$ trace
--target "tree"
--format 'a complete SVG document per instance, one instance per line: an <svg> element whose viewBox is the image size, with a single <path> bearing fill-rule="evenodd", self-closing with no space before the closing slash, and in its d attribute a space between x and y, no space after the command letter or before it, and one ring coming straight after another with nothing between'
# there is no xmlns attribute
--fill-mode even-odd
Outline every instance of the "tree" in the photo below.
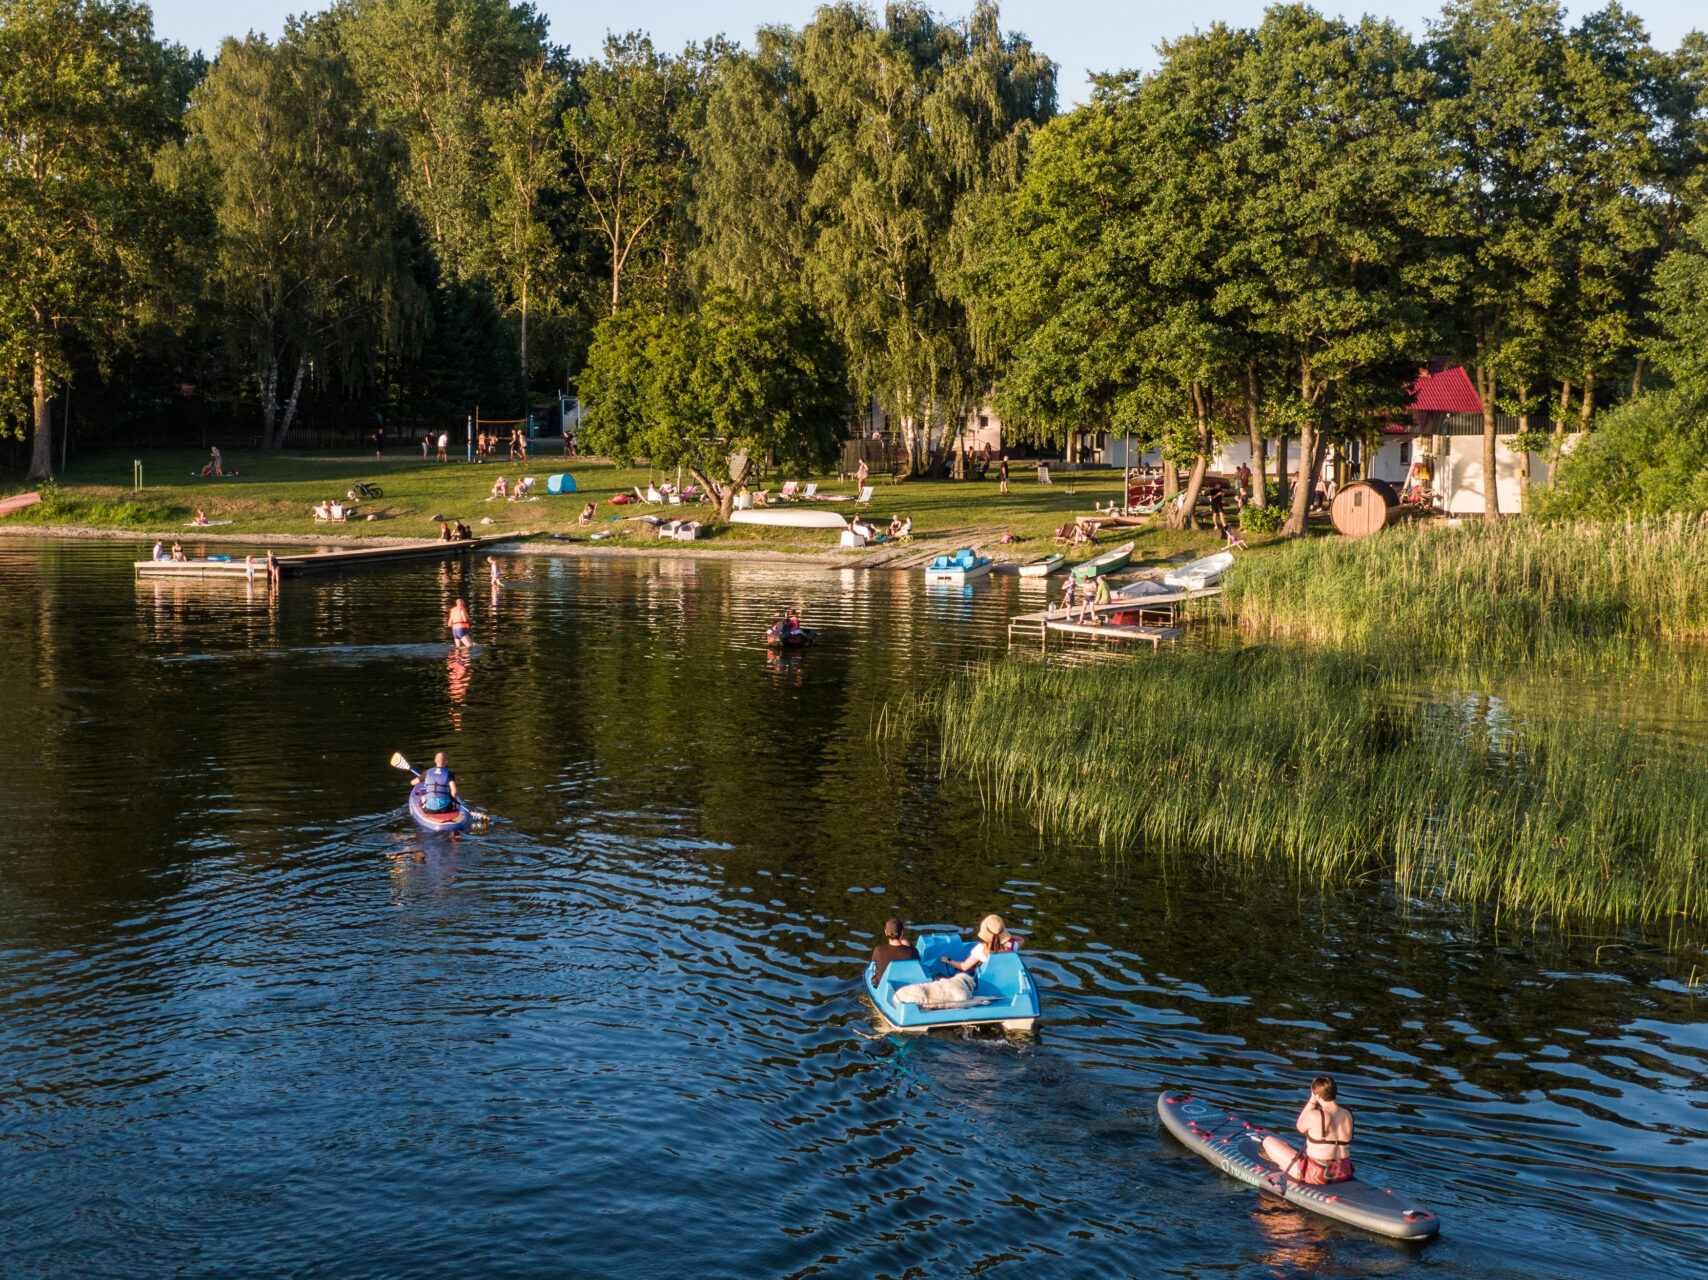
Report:
<svg viewBox="0 0 1708 1280"><path fill-rule="evenodd" d="M490 272L518 323L522 392L526 401L530 370L530 318L536 311L554 309L561 296L561 242L553 228L554 200L563 190L566 171L557 136L567 92L564 80L543 60L528 72L520 89L509 100L486 105L487 130L494 163L488 186Z"/></svg>
<svg viewBox="0 0 1708 1280"><path fill-rule="evenodd" d="M1474 368L1476 388L1484 406L1483 461L1486 518L1499 516L1495 419L1503 386L1535 387L1544 374L1549 320L1567 287L1560 201L1561 174L1569 159L1565 39L1558 10L1550 0L1449 0L1440 22L1432 26L1427 55L1436 77L1431 123L1446 200L1441 204L1442 260L1453 268L1440 293L1453 320L1460 355Z"/></svg>
<svg viewBox="0 0 1708 1280"><path fill-rule="evenodd" d="M1436 279L1424 233L1428 172L1421 106L1424 84L1419 58L1409 39L1394 24L1367 19L1354 27L1300 6L1270 8L1240 69L1247 108L1241 132L1228 140L1247 179L1235 194L1240 207L1225 263L1224 313L1234 290L1287 390L1277 407L1300 433L1300 479L1283 532L1301 534L1329 436L1367 436L1386 417L1405 413L1407 377L1429 353L1433 333L1426 299Z"/></svg>
<svg viewBox="0 0 1708 1280"><path fill-rule="evenodd" d="M402 197L422 222L446 280L459 281L479 276L485 237L486 194L493 167L487 109L521 92L529 71L551 56L544 21L529 4L511 4L506 0L366 0L335 12L332 37L347 56L378 124L394 132L408 146Z"/></svg>
<svg viewBox="0 0 1708 1280"><path fill-rule="evenodd" d="M164 245L163 222L151 183L150 154L176 129L187 79L183 54L155 42L146 6L102 0L0 0L0 424L28 416L33 432L30 478L49 478L53 468L52 398L69 369L69 348L76 343L104 355L123 339ZM15 376L25 370L29 391L21 392Z"/></svg>
<svg viewBox="0 0 1708 1280"><path fill-rule="evenodd" d="M844 354L831 329L812 307L787 295L765 306L749 306L728 291L714 290L694 315L681 317L625 311L600 323L580 385L584 434L591 448L615 457L647 456L656 465L682 465L717 499L720 519L728 519L736 490L746 481L756 456L770 455L786 468L804 471L829 466L847 436L849 417Z"/></svg>
<svg viewBox="0 0 1708 1280"><path fill-rule="evenodd" d="M603 245L609 285L609 315L618 313L625 277L644 270L655 301L669 294L681 264L681 209L690 184L689 138L698 126L706 77L715 62L716 47L687 51L680 59L658 54L647 36L633 32L606 38L603 62L589 61L576 67L570 106L563 119L562 139L577 181L585 225Z"/></svg>
<svg viewBox="0 0 1708 1280"><path fill-rule="evenodd" d="M712 280L750 296L792 279L829 319L849 350L852 384L860 400L882 404L900 419L918 470L932 467L931 439L941 451L952 443L947 424L964 422L967 411L988 390L993 370L978 349L954 283L970 252L974 208L984 198L1018 184L1033 128L1054 113L1054 67L1019 36L1003 35L996 6L981 2L964 24L943 24L918 4L891 5L881 26L869 11L847 3L823 8L797 36L766 35L759 54L724 78L700 142L707 180L699 190L696 214L705 239L701 260Z"/></svg>
<svg viewBox="0 0 1708 1280"><path fill-rule="evenodd" d="M375 128L343 57L294 24L276 47L258 36L226 41L208 79L194 94L190 137L173 167L179 182L205 191L216 229L203 265L207 290L221 317L233 355L251 370L261 409L263 448L282 449L294 420L307 374L341 375L348 386L367 378L378 350L414 340L420 304L398 224L394 171L402 159L388 134Z"/></svg>

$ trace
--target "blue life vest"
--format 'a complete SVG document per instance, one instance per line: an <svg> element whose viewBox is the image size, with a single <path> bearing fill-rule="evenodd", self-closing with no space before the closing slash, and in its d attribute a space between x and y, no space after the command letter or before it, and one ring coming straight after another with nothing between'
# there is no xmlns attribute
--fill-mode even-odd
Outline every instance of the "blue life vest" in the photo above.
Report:
<svg viewBox="0 0 1708 1280"><path fill-rule="evenodd" d="M454 802L450 790L454 775L446 768L435 766L425 771L421 776L422 807L429 812L441 812L451 808Z"/></svg>

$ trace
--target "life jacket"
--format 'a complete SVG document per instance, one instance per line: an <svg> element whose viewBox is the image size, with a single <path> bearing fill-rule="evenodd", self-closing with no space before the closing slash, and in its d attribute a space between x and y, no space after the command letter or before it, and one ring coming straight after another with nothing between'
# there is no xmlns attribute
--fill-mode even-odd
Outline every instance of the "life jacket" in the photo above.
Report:
<svg viewBox="0 0 1708 1280"><path fill-rule="evenodd" d="M433 766L421 774L421 789L424 806L433 809L447 808L451 798L450 785L454 776L448 768Z"/></svg>
<svg viewBox="0 0 1708 1280"><path fill-rule="evenodd" d="M469 616L465 608L454 605L448 615L448 625L455 627L467 627L469 623Z"/></svg>

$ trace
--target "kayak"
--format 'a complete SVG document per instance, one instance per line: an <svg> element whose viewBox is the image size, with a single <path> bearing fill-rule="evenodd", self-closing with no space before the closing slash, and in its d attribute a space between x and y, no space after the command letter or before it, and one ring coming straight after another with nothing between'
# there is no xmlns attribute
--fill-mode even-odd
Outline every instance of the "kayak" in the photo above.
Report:
<svg viewBox="0 0 1708 1280"><path fill-rule="evenodd" d="M1163 1093L1157 1101L1158 1113L1166 1128L1188 1148L1228 1175L1313 1213L1393 1239L1420 1240L1437 1236L1441 1223L1432 1212L1414 1205L1408 1196L1355 1179L1319 1186L1299 1182L1285 1175L1261 1157L1262 1139L1269 1133L1186 1093Z"/></svg>
<svg viewBox="0 0 1708 1280"><path fill-rule="evenodd" d="M815 643L816 633L811 629L803 628L797 629L785 635L776 626L766 632L765 640L768 647L806 647Z"/></svg>
<svg viewBox="0 0 1708 1280"><path fill-rule="evenodd" d="M1188 563L1166 574L1163 579L1164 583L1182 589L1203 589L1215 584L1233 565L1233 556L1231 552L1220 552Z"/></svg>
<svg viewBox="0 0 1708 1280"><path fill-rule="evenodd" d="M1022 577L1031 578L1045 578L1062 568L1065 562L1065 554L1057 552L1038 558L1020 566L1017 573Z"/></svg>
<svg viewBox="0 0 1708 1280"><path fill-rule="evenodd" d="M961 1004L933 1007L895 1001L895 992L906 986L931 980L931 967L940 958L964 960L976 943L962 939L957 932L922 934L916 944L921 960L892 961L886 968L881 981L875 981L876 965L869 963L864 974L865 989L890 1030L918 1030L936 1027L998 1024L1009 1030L1031 1030L1040 1017L1038 992L1018 951L998 952L976 970L977 985L971 999Z"/></svg>
<svg viewBox="0 0 1708 1280"><path fill-rule="evenodd" d="M1112 550L1104 553L1073 567L1072 575L1077 581L1085 582L1116 571L1126 566L1129 562L1136 546L1135 542L1130 541Z"/></svg>
<svg viewBox="0 0 1708 1280"><path fill-rule="evenodd" d="M429 812L422 807L422 795L420 787L416 785L409 793L408 807L410 815L422 829L435 832L460 832L472 825L474 818L472 811L459 800L455 809L437 813Z"/></svg>

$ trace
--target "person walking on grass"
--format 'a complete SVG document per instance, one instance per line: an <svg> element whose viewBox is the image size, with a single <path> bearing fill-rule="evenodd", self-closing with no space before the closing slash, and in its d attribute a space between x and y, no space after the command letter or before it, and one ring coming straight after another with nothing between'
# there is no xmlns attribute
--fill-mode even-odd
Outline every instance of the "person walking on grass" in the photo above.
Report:
<svg viewBox="0 0 1708 1280"><path fill-rule="evenodd" d="M1009 459L1005 452L1001 457L999 469L999 494L1006 494L1010 493L1009 484Z"/></svg>
<svg viewBox="0 0 1708 1280"><path fill-rule="evenodd" d="M449 462L448 451L448 447L449 441L448 432L441 432L438 437L437 444L437 456L439 461L445 462Z"/></svg>
<svg viewBox="0 0 1708 1280"><path fill-rule="evenodd" d="M1219 488L1212 492L1210 499L1210 507L1214 527L1225 537L1229 531L1225 513L1225 497Z"/></svg>

